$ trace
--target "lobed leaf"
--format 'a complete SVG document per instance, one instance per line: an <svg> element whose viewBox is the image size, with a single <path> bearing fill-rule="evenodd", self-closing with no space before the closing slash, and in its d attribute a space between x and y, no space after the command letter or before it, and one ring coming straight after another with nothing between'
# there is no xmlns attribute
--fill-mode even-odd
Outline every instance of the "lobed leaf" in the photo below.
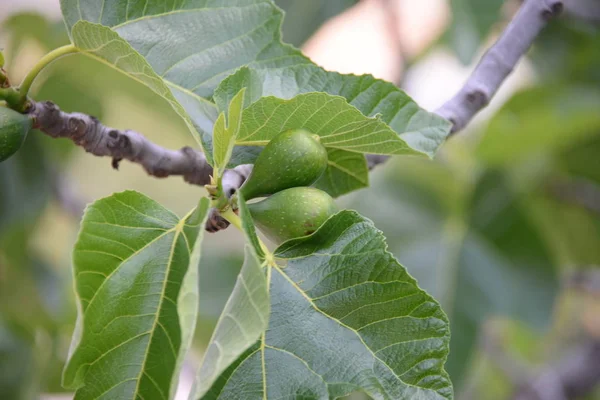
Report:
<svg viewBox="0 0 600 400"><path fill-rule="evenodd" d="M316 92L299 95L290 100L285 100L273 97L264 97L244 110L241 128L236 142L237 146L265 146L271 140L280 133L292 129L305 129L321 137L320 143L325 147L361 153L397 155L398 154L419 154L405 142L379 118L370 118L366 117L354 107L348 104L344 98Z"/></svg>
<svg viewBox="0 0 600 400"><path fill-rule="evenodd" d="M413 149L433 157L438 148L445 140L450 130L450 123L437 115L423 110L404 92L391 83L376 79L370 75L356 76L327 71L313 64L305 64L269 69L242 68L224 80L214 92L214 101L220 110L226 109L232 98L242 87L246 88L245 108L263 98L271 96L281 99L290 100L301 94L316 92L322 92L341 97L367 117L379 117L405 142Z"/></svg>
<svg viewBox="0 0 600 400"><path fill-rule="evenodd" d="M220 101L215 90L226 77L245 65L259 72L262 78L245 86L251 92L260 87L264 96L274 95L287 100L299 94L320 91L342 96L365 115L373 117L381 113L381 120L390 126L412 149L432 156L450 131L450 123L423 110L403 92L392 84L366 76L360 77L326 72L312 63L296 49L281 42L280 31L283 14L271 0L211 0L130 2L126 0L61 0L63 14L73 42L84 51L101 59L133 77L141 80L166 99L184 119L201 143L208 160L212 163L212 130L219 113L214 103ZM241 153L247 158L256 157L260 149L245 148L234 152L233 164ZM281 85L281 95L267 93L278 81ZM228 91L228 102L243 86L237 85L235 92ZM256 96L247 96L246 106L256 101ZM93 41L94 45L81 45L87 41ZM103 25L106 32L100 32ZM220 111L228 110L226 105Z"/></svg>
<svg viewBox="0 0 600 400"><path fill-rule="evenodd" d="M422 152L432 158L449 133L450 124L441 117L423 110L405 93L390 83L378 80L369 75L360 76L346 75L326 71L318 66L306 64L273 69L257 69L244 67L221 82L214 95L214 100L220 110L226 109L234 95L242 88L246 88L245 108L254 107L255 114L260 116L260 108L269 100L264 97L272 96L279 99L296 100L301 99L300 95L312 95L316 92L324 92L334 96L340 96L364 115L370 117L376 117L394 131L405 144L417 154ZM341 165L334 160L319 183L319 187L333 196L339 196L368 185L365 163L357 160L363 156L350 155L348 151L340 152L334 154L346 160L345 165ZM234 150L230 166L253 162L261 151L260 147L241 146ZM389 139L389 131L380 135ZM204 142L204 146L210 146L209 142Z"/></svg>
<svg viewBox="0 0 600 400"><path fill-rule="evenodd" d="M199 97L192 103L179 101L187 99L177 91L172 90L168 81L157 75L150 63L132 47L130 43L123 39L111 29L101 25L85 21L78 21L72 28L70 33L73 44L82 52L123 72L147 86L160 96L164 98L183 119L191 130L210 131L217 116L217 111L213 104Z"/></svg>
<svg viewBox="0 0 600 400"><path fill-rule="evenodd" d="M202 229L209 207L209 199L202 199L197 209L181 220L156 202L137 192L128 191L97 201L87 209L73 255L76 292L79 312L77 327L73 337L71 353L63 375L63 385L76 390L75 399L104 398L135 399L140 398L163 399L172 398L182 360L189 347L197 313L197 264L199 257Z"/></svg>
<svg viewBox="0 0 600 400"><path fill-rule="evenodd" d="M534 201L530 192L539 184L530 182L526 190L514 187L510 175L503 172L469 167L466 177L462 168L465 152L458 152L462 157L458 167L452 168L445 162L431 162L414 158L397 159L390 167L389 172L373 183L373 188L356 197L350 206L368 213L387 236L390 249L409 270L422 287L438 299L450 319L453 334L450 344L451 351L446 367L456 388L462 388L476 351L481 328L487 320L495 316L503 316L520 320L538 329L546 327L552 316L552 309L559 286L559 264L546 238L548 231L542 231L535 221L541 205ZM523 177L521 166L517 164L516 176ZM550 219L555 226L560 219L555 216Z"/></svg>
<svg viewBox="0 0 600 400"><path fill-rule="evenodd" d="M287 266L269 266L267 281L269 285L271 306L268 329L260 339L225 370L202 399L229 399L233 398L258 399L297 398L326 399L342 397L354 391L362 390L375 399L452 399L452 385L443 367L448 351L449 331L447 318L435 301L419 288L403 267L387 252L384 238L371 222L352 211L343 211L331 218L314 235L286 242L275 253Z"/></svg>
<svg viewBox="0 0 600 400"><path fill-rule="evenodd" d="M243 65L251 65L265 68L310 62L298 50L281 43L279 31L283 13L269 0L195 0L186 2L168 1L152 1L132 3L126 0L60 0L63 14L72 42L85 53L96 57L146 84L158 94L165 98L184 119L196 137L205 137L202 142L211 142L212 127L218 116L215 106L210 100L214 89L222 79ZM212 145L203 150L212 163Z"/></svg>

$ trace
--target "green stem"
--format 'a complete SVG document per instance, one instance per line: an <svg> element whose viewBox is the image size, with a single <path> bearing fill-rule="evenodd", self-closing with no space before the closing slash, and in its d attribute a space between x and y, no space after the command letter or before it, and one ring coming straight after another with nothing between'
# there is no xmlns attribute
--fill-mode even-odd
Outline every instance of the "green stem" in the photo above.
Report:
<svg viewBox="0 0 600 400"><path fill-rule="evenodd" d="M4 100L10 108L15 110L19 112L23 112L23 104L20 103L20 95L18 91L13 88L0 88L0 100Z"/></svg>
<svg viewBox="0 0 600 400"><path fill-rule="evenodd" d="M243 230L241 220L238 215L234 213L230 206L226 211L221 211L221 216L231 223L233 225L239 230L243 232Z"/></svg>
<svg viewBox="0 0 600 400"><path fill-rule="evenodd" d="M225 211L221 211L221 216L231 223L235 227L242 232L244 232L242 225L241 220L237 214L236 215L230 207ZM260 238L258 238L259 243L264 254L268 265L275 265L275 258L273 253L271 252Z"/></svg>
<svg viewBox="0 0 600 400"><path fill-rule="evenodd" d="M23 105L26 101L28 93L35 79L42 70L52 62L65 55L75 53L79 51L74 45L70 44L58 48L45 55L28 73L23 80L19 88L20 96L20 100Z"/></svg>

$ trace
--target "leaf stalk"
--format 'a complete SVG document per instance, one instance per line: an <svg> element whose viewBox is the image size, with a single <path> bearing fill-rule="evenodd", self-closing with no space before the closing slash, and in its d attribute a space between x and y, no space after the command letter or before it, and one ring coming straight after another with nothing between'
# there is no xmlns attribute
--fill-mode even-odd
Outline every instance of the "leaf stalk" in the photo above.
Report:
<svg viewBox="0 0 600 400"><path fill-rule="evenodd" d="M76 53L79 51L72 43L55 49L44 56L38 62L28 73L23 80L19 88L20 97L19 100L21 105L25 104L27 99L28 93L35 79L43 69L56 60L66 55Z"/></svg>

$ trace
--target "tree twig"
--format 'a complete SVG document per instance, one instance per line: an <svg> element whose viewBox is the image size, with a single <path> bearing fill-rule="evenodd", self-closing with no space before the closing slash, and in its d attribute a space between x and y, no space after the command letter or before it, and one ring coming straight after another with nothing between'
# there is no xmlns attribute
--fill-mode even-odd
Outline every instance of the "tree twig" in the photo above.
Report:
<svg viewBox="0 0 600 400"><path fill-rule="evenodd" d="M187 183L199 185L209 184L212 169L201 152L188 147L176 151L163 148L152 142L139 133L131 130L120 130L106 127L93 117L80 113L63 113L53 102L36 102L30 101L27 113L35 117L35 127L54 138L68 138L94 155L113 157L113 168L117 168L122 158L140 164L150 175L161 178L173 175L181 175ZM452 133L462 130L478 112L486 106L521 58L529 48L549 19L559 14L563 8L563 0L526 0L519 11L496 43L486 53L460 92L437 111L439 115L453 122ZM233 194L243 183L251 171L251 166L241 166L226 172L223 178L223 185L229 195ZM220 230L228 225L217 213L213 211L206 229ZM388 157L373 155L367 156L369 170L386 161Z"/></svg>
<svg viewBox="0 0 600 400"><path fill-rule="evenodd" d="M124 159L141 165L149 175L162 178L172 175L181 175L187 183L199 185L209 184L212 170L205 157L202 153L189 147L185 147L178 151L165 149L150 141L141 134L131 130L120 130L108 127L99 122L96 118L82 113L66 113L62 111L52 102L31 102L26 114L33 116L35 128L54 138L68 138L88 152L97 156L113 157L113 168L118 169L119 162Z"/></svg>
<svg viewBox="0 0 600 400"><path fill-rule="evenodd" d="M149 175L160 178L176 175L182 176L186 182L196 185L209 185L213 171L202 152L186 147L179 150L166 149L152 142L139 133L131 130L121 130L108 127L99 122L96 118L82 113L66 113L62 111L53 102L39 102L29 101L29 107L26 112L34 118L34 128L54 138L66 138L71 140L77 145L82 147L88 152L97 156L111 157L113 168L117 169L121 160L125 159L141 165ZM222 182L225 191L229 197L241 186L251 172L252 165L241 165L233 169L225 171ZM227 228L228 223L213 209L207 224L207 231L216 231ZM73 212L79 212L80 205L73 204ZM58 196L65 194L61 191L56 192Z"/></svg>
<svg viewBox="0 0 600 400"><path fill-rule="evenodd" d="M463 87L456 95L435 112L453 123L452 134L465 128L475 115L487 106L502 84L510 74L550 19L561 13L563 9L563 0L526 0L513 19L505 29L498 41L488 50Z"/></svg>

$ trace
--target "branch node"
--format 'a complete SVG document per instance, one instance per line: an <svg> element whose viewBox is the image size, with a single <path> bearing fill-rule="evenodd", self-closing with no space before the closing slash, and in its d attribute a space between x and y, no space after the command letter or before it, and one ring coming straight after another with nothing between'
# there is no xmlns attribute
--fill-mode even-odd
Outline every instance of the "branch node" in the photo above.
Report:
<svg viewBox="0 0 600 400"><path fill-rule="evenodd" d="M106 147L112 152L113 156L121 159L125 158L132 159L133 147L130 138L126 134L122 134L116 130L110 130L108 133L109 140L107 140Z"/></svg>
<svg viewBox="0 0 600 400"><path fill-rule="evenodd" d="M226 219L221 216L216 208L212 208L211 210L205 226L206 231L211 233L215 233L220 231L226 229L230 224Z"/></svg>
<svg viewBox="0 0 600 400"><path fill-rule="evenodd" d="M122 158L113 158L111 164L111 165L113 169L118 171L119 169L120 163L122 160Z"/></svg>
<svg viewBox="0 0 600 400"><path fill-rule="evenodd" d="M554 7L554 6L550 9L546 9L542 11L542 17L545 21L549 21L557 15L559 14L562 9L562 6L558 6Z"/></svg>
<svg viewBox="0 0 600 400"><path fill-rule="evenodd" d="M150 174L158 178L165 178L169 176L169 171L164 168L159 167L161 166L157 166L153 168L151 168L151 171L148 171Z"/></svg>
<svg viewBox="0 0 600 400"><path fill-rule="evenodd" d="M70 134L72 139L76 144L84 147L89 153L89 149L86 148L87 143L86 138L86 132L87 128L86 123L82 119L77 117L69 118L68 126L68 130L73 133ZM60 132L56 132L56 136L59 136ZM56 113L61 113L57 108Z"/></svg>
<svg viewBox="0 0 600 400"><path fill-rule="evenodd" d="M549 3L551 4L547 4L547 8L542 11L542 16L546 22L557 16L563 12L564 6L563 1L553 1Z"/></svg>
<svg viewBox="0 0 600 400"><path fill-rule="evenodd" d="M473 105L473 106L482 108L488 105L489 101L489 97L487 96L483 90L478 89L474 89L474 90L467 94L467 101Z"/></svg>

